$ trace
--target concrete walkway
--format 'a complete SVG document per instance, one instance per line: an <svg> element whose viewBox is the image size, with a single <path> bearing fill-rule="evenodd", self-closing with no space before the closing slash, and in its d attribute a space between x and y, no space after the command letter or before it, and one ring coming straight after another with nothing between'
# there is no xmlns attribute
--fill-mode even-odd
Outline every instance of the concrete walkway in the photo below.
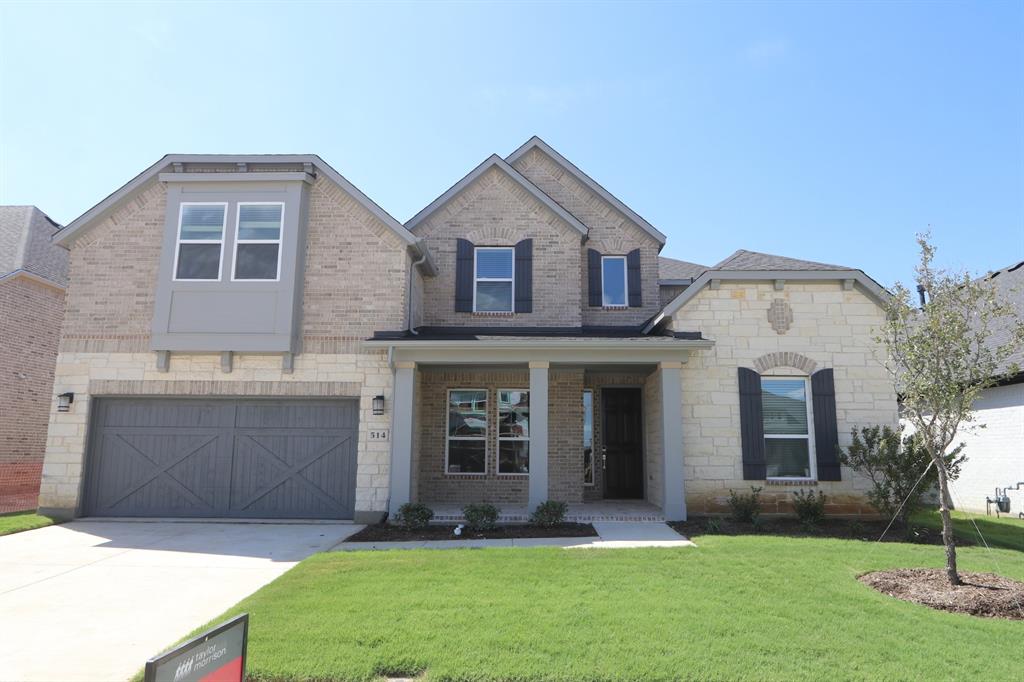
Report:
<svg viewBox="0 0 1024 682"><path fill-rule="evenodd" d="M340 542L331 551L387 550L394 549L445 549L499 547L546 547L607 549L614 548L669 547L697 546L664 523L598 522L593 525L599 537L500 539L446 540L438 541Z"/></svg>
<svg viewBox="0 0 1024 682"><path fill-rule="evenodd" d="M311 554L326 550L363 527L349 524L202 523L109 521L86 520L0 537L0 680L7 682L114 682L125 680L142 667L146 660L274 579Z"/></svg>

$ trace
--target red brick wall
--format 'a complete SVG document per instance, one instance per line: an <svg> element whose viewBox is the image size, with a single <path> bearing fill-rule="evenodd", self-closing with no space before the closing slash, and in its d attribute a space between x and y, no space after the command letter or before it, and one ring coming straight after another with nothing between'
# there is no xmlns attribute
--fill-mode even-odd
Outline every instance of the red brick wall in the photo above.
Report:
<svg viewBox="0 0 1024 682"><path fill-rule="evenodd" d="M64 304L64 291L23 277L0 282L0 513L36 508L46 438L55 364Z"/></svg>

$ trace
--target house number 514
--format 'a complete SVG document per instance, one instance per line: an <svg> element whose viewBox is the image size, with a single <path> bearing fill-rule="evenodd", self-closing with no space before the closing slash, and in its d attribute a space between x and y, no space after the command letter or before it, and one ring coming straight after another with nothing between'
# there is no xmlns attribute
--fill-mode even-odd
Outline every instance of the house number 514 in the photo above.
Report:
<svg viewBox="0 0 1024 682"><path fill-rule="evenodd" d="M369 437L371 441L387 441L389 436L388 430L369 430Z"/></svg>

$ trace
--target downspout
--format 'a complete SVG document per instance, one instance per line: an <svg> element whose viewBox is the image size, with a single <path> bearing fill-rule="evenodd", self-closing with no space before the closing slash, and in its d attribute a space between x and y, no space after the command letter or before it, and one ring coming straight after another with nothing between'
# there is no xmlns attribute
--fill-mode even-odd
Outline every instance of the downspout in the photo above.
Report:
<svg viewBox="0 0 1024 682"><path fill-rule="evenodd" d="M414 335L418 334L413 325L412 305L413 297L413 280L415 269L426 261L427 256L425 252L422 252L420 258L411 264L408 281L407 292L407 322L406 326L408 331Z"/></svg>

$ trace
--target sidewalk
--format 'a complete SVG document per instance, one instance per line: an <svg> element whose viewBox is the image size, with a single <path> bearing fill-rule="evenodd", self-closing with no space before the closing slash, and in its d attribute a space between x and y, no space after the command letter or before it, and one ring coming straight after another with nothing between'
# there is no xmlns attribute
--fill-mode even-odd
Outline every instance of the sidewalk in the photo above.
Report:
<svg viewBox="0 0 1024 682"><path fill-rule="evenodd" d="M441 549L507 547L546 547L607 549L618 548L662 547L684 547L696 545L664 523L599 522L593 524L598 537L452 540L372 542L340 542L329 551L352 551L404 549Z"/></svg>

